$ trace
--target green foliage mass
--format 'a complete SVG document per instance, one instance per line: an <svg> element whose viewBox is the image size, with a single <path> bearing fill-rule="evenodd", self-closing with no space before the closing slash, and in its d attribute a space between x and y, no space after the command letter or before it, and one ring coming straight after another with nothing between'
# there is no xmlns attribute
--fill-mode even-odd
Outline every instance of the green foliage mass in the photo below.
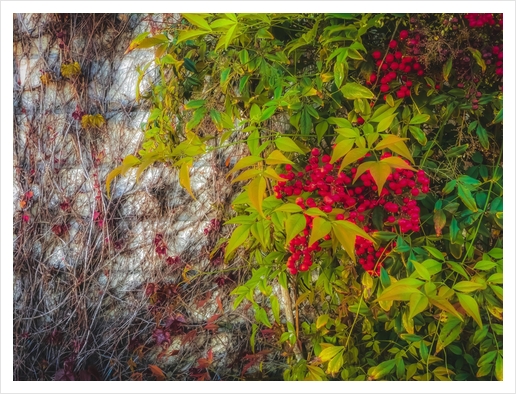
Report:
<svg viewBox="0 0 516 394"><path fill-rule="evenodd" d="M158 76L152 88L137 96L151 104L150 114L143 131L145 139L137 156L130 156L108 177L108 186L115 177L137 166L137 176L158 160L178 167L180 184L195 198L190 188L189 169L195 160L211 151L241 144L247 153L227 172L234 182L241 182L242 191L232 203L237 215L225 223L237 226L230 237L219 242L229 260L242 251L254 269L248 281L234 289L234 307L249 301L255 312L256 323L250 347L282 348L286 363L285 380L502 380L503 250L502 124L503 119L500 65L502 41L501 23L470 28L464 15L314 14L184 14L182 21L151 37L147 33L136 38L128 50L153 47ZM292 198L276 199L273 190L287 164L302 169L313 146L332 156L331 163L341 162L341 171L359 164L363 155L372 154L366 164L380 190L394 168L422 170L432 179L429 193L419 196L421 232L378 231L373 236L349 221L343 229L334 216L315 208L303 209ZM292 276L284 265L289 255L287 244L307 227L307 216L315 218L309 244L331 235L310 270ZM357 235L390 247L388 255L376 273L365 272L355 261L354 245ZM385 83L383 66L390 52L398 60L387 63L395 71L406 57L415 57L419 72L407 71ZM296 321L290 320L277 286L290 289L295 298ZM267 327L277 333L268 339L260 337L258 329ZM377 156L388 151L409 161L394 158L384 162ZM140 68L139 85L149 67Z"/></svg>

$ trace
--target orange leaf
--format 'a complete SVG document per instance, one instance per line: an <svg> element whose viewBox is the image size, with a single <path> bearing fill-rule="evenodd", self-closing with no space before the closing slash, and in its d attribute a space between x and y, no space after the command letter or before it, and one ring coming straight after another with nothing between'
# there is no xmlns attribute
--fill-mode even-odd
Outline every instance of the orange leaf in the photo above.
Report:
<svg viewBox="0 0 516 394"><path fill-rule="evenodd" d="M165 380L166 377L163 371L156 365L151 364L148 366L153 376L157 378L156 379L160 381Z"/></svg>

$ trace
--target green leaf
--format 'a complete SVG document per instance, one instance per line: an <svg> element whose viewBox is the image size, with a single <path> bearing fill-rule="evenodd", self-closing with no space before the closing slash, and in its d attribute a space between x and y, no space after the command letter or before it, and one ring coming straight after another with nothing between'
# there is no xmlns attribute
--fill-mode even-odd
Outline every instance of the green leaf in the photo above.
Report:
<svg viewBox="0 0 516 394"><path fill-rule="evenodd" d="M469 280L469 276L463 267L459 264L455 262L452 262L448 261L447 263L453 271L457 272L465 278Z"/></svg>
<svg viewBox="0 0 516 394"><path fill-rule="evenodd" d="M409 310L409 318L411 319L418 314L422 312L427 308L429 304L427 296L420 292L418 293L414 293L410 295Z"/></svg>
<svg viewBox="0 0 516 394"><path fill-rule="evenodd" d="M410 125L421 124L426 122L430 119L430 115L426 114L421 114L414 116L409 123Z"/></svg>
<svg viewBox="0 0 516 394"><path fill-rule="evenodd" d="M367 99L371 99L375 97L373 93L369 89L365 87L360 84L353 82L347 83L340 89L345 98L349 100L360 99L364 98Z"/></svg>
<svg viewBox="0 0 516 394"><path fill-rule="evenodd" d="M270 299L271 301L271 307L276 323L280 324L280 309L279 302L276 296L272 295Z"/></svg>
<svg viewBox="0 0 516 394"><path fill-rule="evenodd" d="M485 285L480 284L476 282L468 281L463 281L456 283L453 287L454 290L459 291L464 293L468 293L485 288Z"/></svg>
<svg viewBox="0 0 516 394"><path fill-rule="evenodd" d="M474 212L477 212L478 210L475 200L472 195L469 189L468 189L460 183L458 186L458 195L467 208Z"/></svg>
<svg viewBox="0 0 516 394"><path fill-rule="evenodd" d="M409 301L413 294L422 294L420 290L413 286L408 285L404 284L400 284L396 282L382 292L382 293L377 299L378 302L383 301L387 301L391 300L396 301Z"/></svg>
<svg viewBox="0 0 516 394"><path fill-rule="evenodd" d="M320 143L325 134L328 129L328 122L326 121L322 121L316 125L316 132L318 143Z"/></svg>
<svg viewBox="0 0 516 394"><path fill-rule="evenodd" d="M446 157L448 158L452 158L457 157L461 155L467 151L469 147L469 144L465 144L463 145L451 147L445 154Z"/></svg>
<svg viewBox="0 0 516 394"><path fill-rule="evenodd" d="M179 43L199 36L208 34L209 32L210 31L202 30L187 30L185 31L181 31L177 40L176 44L180 44Z"/></svg>
<svg viewBox="0 0 516 394"><path fill-rule="evenodd" d="M482 59L482 54L479 50L469 47L468 48L472 54L474 59L475 59L477 63L481 68L483 73L486 69L486 64L483 58Z"/></svg>
<svg viewBox="0 0 516 394"><path fill-rule="evenodd" d="M463 321L463 317L462 316L453 306L449 301L442 297L436 296L432 296L428 294L427 295L431 304L441 309L450 313L456 317L460 320Z"/></svg>
<svg viewBox="0 0 516 394"><path fill-rule="evenodd" d="M409 130L413 137L423 146L425 146L427 143L427 138L425 133L418 127L413 126L409 126Z"/></svg>
<svg viewBox="0 0 516 394"><path fill-rule="evenodd" d="M287 159L279 150L273 150L266 159L266 164L270 165L281 164L294 164L291 160Z"/></svg>
<svg viewBox="0 0 516 394"><path fill-rule="evenodd" d="M503 381L503 359L501 355L499 353L498 355L495 364L495 376L498 381Z"/></svg>
<svg viewBox="0 0 516 394"><path fill-rule="evenodd" d="M369 371L369 375L372 380L377 380L383 377L391 372L395 366L397 361L396 359L391 359L393 360L388 360L381 363L375 367L374 367Z"/></svg>
<svg viewBox="0 0 516 394"><path fill-rule="evenodd" d="M452 69L453 59L451 55L445 64L444 63L443 70L443 76L445 81L448 81L448 79Z"/></svg>
<svg viewBox="0 0 516 394"><path fill-rule="evenodd" d="M499 123L503 121L503 109L504 108L500 109L500 110L495 117L494 121L493 119L493 124L495 124Z"/></svg>
<svg viewBox="0 0 516 394"><path fill-rule="evenodd" d="M286 220L286 242L287 244L296 236L302 231L306 228L306 217L302 214L293 214Z"/></svg>
<svg viewBox="0 0 516 394"><path fill-rule="evenodd" d="M319 217L315 217L313 220L313 225L309 240L308 247L312 246L316 242L328 234L329 234L332 228L331 223L323 218Z"/></svg>
<svg viewBox="0 0 516 394"><path fill-rule="evenodd" d="M187 110L196 109L201 107L205 105L206 101L207 100L191 100L193 101L190 101L183 107Z"/></svg>
<svg viewBox="0 0 516 394"><path fill-rule="evenodd" d="M419 277L429 282L431 281L431 278L429 273L427 269L420 263L415 260L411 260L412 263Z"/></svg>
<svg viewBox="0 0 516 394"><path fill-rule="evenodd" d="M344 346L329 346L321 351L321 352L318 356L318 357L322 362L326 362L332 359L338 354L344 351Z"/></svg>
<svg viewBox="0 0 516 394"><path fill-rule="evenodd" d="M312 119L308 111L307 111L305 107L301 112L300 125L301 134L306 136L310 134L312 129Z"/></svg>
<svg viewBox="0 0 516 394"><path fill-rule="evenodd" d="M229 254L241 245L246 241L249 235L251 225L241 225L234 230L230 238L226 247L225 254L226 259L229 255Z"/></svg>
<svg viewBox="0 0 516 394"><path fill-rule="evenodd" d="M272 325L269 320L266 312L263 308L259 307L258 308L255 312L255 319L259 322L270 328Z"/></svg>
<svg viewBox="0 0 516 394"><path fill-rule="evenodd" d="M304 151L289 137L280 137L275 140L275 143L278 149L284 152L296 152L304 155Z"/></svg>
<svg viewBox="0 0 516 394"><path fill-rule="evenodd" d="M456 293L458 298L459 302L468 315L470 315L476 322L481 329L483 326L482 321L480 315L478 304L474 298L468 295L460 293Z"/></svg>
<svg viewBox="0 0 516 394"><path fill-rule="evenodd" d="M446 195L451 193L455 189L457 182L456 180L452 180L452 181L447 182L444 188L443 187L442 193Z"/></svg>
<svg viewBox="0 0 516 394"><path fill-rule="evenodd" d="M394 114L392 115L387 117L383 119L378 123L377 128L377 132L382 132L388 129L397 115L398 114Z"/></svg>
<svg viewBox="0 0 516 394"><path fill-rule="evenodd" d="M474 269L479 270L488 271L498 266L498 264L494 262L486 260L481 260L475 264Z"/></svg>
<svg viewBox="0 0 516 394"><path fill-rule="evenodd" d="M262 122L270 118L275 112L277 108L276 106L273 106L269 107L263 111L259 119L259 122Z"/></svg>
<svg viewBox="0 0 516 394"><path fill-rule="evenodd" d="M273 211L277 212L281 212L296 213L301 212L303 211L301 207L296 204L292 203L287 203L280 206Z"/></svg>
<svg viewBox="0 0 516 394"><path fill-rule="evenodd" d="M456 318L449 317L447 321L442 328L437 341L436 350L435 354L439 353L441 350L451 344L459 335L462 331L462 328L460 324L460 320Z"/></svg>
<svg viewBox="0 0 516 394"><path fill-rule="evenodd" d="M442 252L441 252L437 249L433 247L428 246L424 246L424 250L425 249L434 257L439 260L444 261L445 258Z"/></svg>
<svg viewBox="0 0 516 394"><path fill-rule="evenodd" d="M247 190L250 202L253 207L263 216L264 216L262 208L263 201L266 188L266 181L263 176L260 175L255 178L249 185Z"/></svg>
<svg viewBox="0 0 516 394"><path fill-rule="evenodd" d="M191 24L202 29L209 31L213 30L212 29L204 18L197 14L193 14L186 13L182 14L181 14L184 18L188 20Z"/></svg>
<svg viewBox="0 0 516 394"><path fill-rule="evenodd" d="M488 134L485 128L483 128L479 123L476 129L476 133L483 148L485 149L489 149L489 143Z"/></svg>

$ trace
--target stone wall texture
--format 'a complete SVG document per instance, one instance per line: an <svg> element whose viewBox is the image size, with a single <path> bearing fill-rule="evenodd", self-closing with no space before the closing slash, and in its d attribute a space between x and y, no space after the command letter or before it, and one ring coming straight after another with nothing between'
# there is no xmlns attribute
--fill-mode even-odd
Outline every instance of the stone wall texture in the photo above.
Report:
<svg viewBox="0 0 516 394"><path fill-rule="evenodd" d="M159 29L164 22L174 21L174 15L82 14L15 14L13 52L14 160L13 217L14 363L14 380L101 378L111 380L147 377L149 364L159 365L170 379L189 379L198 359L212 351L215 371L226 377L241 360L251 325L248 311L242 308L232 311L228 283L233 283L244 273L238 266L215 264L208 256L219 235L204 232L212 219L220 219L234 191L222 175L226 159L235 156L235 152L216 152L197 162L191 172L195 201L179 186L175 170L165 165L150 167L137 182L133 172L114 181L110 198L106 196L105 177L127 154L136 154L142 136L141 127L148 115L146 104L136 100L137 67L153 61L153 50L137 50L124 54L132 39L142 32ZM149 283L174 286L173 293L162 312L153 315L146 290ZM76 110L102 115L107 121L99 130L84 130L73 115ZM65 79L60 72L61 64L77 60L81 68L81 76L76 80ZM167 248L165 255L156 254L155 241L157 234L161 235ZM156 330L161 326L172 335L158 346ZM142 91L151 84L155 75L150 67L142 82ZM215 321L216 327L205 327Z"/></svg>

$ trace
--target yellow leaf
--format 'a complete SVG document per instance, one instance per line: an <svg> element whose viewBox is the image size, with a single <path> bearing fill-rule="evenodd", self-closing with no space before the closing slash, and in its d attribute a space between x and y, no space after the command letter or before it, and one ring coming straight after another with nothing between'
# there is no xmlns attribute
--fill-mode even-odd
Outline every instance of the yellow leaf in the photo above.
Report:
<svg viewBox="0 0 516 394"><path fill-rule="evenodd" d="M287 244L296 236L302 231L306 228L306 217L302 214L292 214L286 221L285 225L286 231L286 242Z"/></svg>
<svg viewBox="0 0 516 394"><path fill-rule="evenodd" d="M349 151L346 155L343 160L340 167L339 172L340 172L348 165L355 162L359 159L365 156L365 154L369 152L369 149L365 148L356 148Z"/></svg>
<svg viewBox="0 0 516 394"><path fill-rule="evenodd" d="M381 161L372 164L369 168L370 173L374 180L378 188L378 194L380 195L387 178L391 173L391 167L386 163Z"/></svg>
<svg viewBox="0 0 516 394"><path fill-rule="evenodd" d="M186 19L193 25L200 28L209 31L213 30L211 28L205 19L198 15L185 13L181 15Z"/></svg>
<svg viewBox="0 0 516 394"><path fill-rule="evenodd" d="M309 247L322 238L329 234L331 230L331 223L323 218L319 217L315 217L313 220L313 225L308 245Z"/></svg>
<svg viewBox="0 0 516 394"><path fill-rule="evenodd" d="M179 174L179 181L181 186L187 190L194 200L196 199L191 189L189 170L192 164L191 161L189 162L184 162L181 166Z"/></svg>
<svg viewBox="0 0 516 394"><path fill-rule="evenodd" d="M256 176L262 172L261 170L257 169L249 169L240 174L240 175L231 181L231 183L235 183L241 181L247 180ZM282 178L279 179L283 180Z"/></svg>
<svg viewBox="0 0 516 394"><path fill-rule="evenodd" d="M274 151L270 153L266 160L266 164L270 165L281 164L294 164L293 162L288 159L278 150L274 150Z"/></svg>
<svg viewBox="0 0 516 394"><path fill-rule="evenodd" d="M356 262L355 249L356 233L346 231L343 227L336 225L336 222L333 222L332 225L333 234L343 247L345 251L355 264Z"/></svg>
<svg viewBox="0 0 516 394"><path fill-rule="evenodd" d="M452 314L457 317L460 321L463 321L463 318L461 314L455 309L451 303L442 297L436 296L432 296L428 295L428 300L429 298L430 303L439 308Z"/></svg>
<svg viewBox="0 0 516 394"><path fill-rule="evenodd" d="M353 146L355 142L355 139L348 139L342 141L337 144L333 150L332 158L331 159L330 164L332 164L339 159L345 155L350 151Z"/></svg>
<svg viewBox="0 0 516 394"><path fill-rule="evenodd" d="M122 166L118 166L109 173L106 178L106 190L108 198L110 197L110 186L113 179L120 174L122 170Z"/></svg>
<svg viewBox="0 0 516 394"><path fill-rule="evenodd" d="M390 165L393 169L399 168L413 171L417 171L415 169L406 163L402 158L394 156L386 158L385 158L381 160L381 161Z"/></svg>
<svg viewBox="0 0 516 394"><path fill-rule="evenodd" d="M261 157L257 156L246 156L237 162L233 168L228 172L227 176L228 176L237 171L243 168L248 167L257 163L264 160Z"/></svg>
<svg viewBox="0 0 516 394"><path fill-rule="evenodd" d="M263 176L259 175L250 183L247 190L250 202L253 207L263 216L264 216L262 209L262 205L266 188L266 182Z"/></svg>
<svg viewBox="0 0 516 394"><path fill-rule="evenodd" d="M374 149L377 150L386 149L384 148L390 147L390 146L399 142L407 140L407 138L402 138L395 135L387 135L383 140L378 143Z"/></svg>
<svg viewBox="0 0 516 394"><path fill-rule="evenodd" d="M406 158L414 165L414 161L412 157L410 152L404 142L401 141L396 143L389 146L389 149L394 152Z"/></svg>

